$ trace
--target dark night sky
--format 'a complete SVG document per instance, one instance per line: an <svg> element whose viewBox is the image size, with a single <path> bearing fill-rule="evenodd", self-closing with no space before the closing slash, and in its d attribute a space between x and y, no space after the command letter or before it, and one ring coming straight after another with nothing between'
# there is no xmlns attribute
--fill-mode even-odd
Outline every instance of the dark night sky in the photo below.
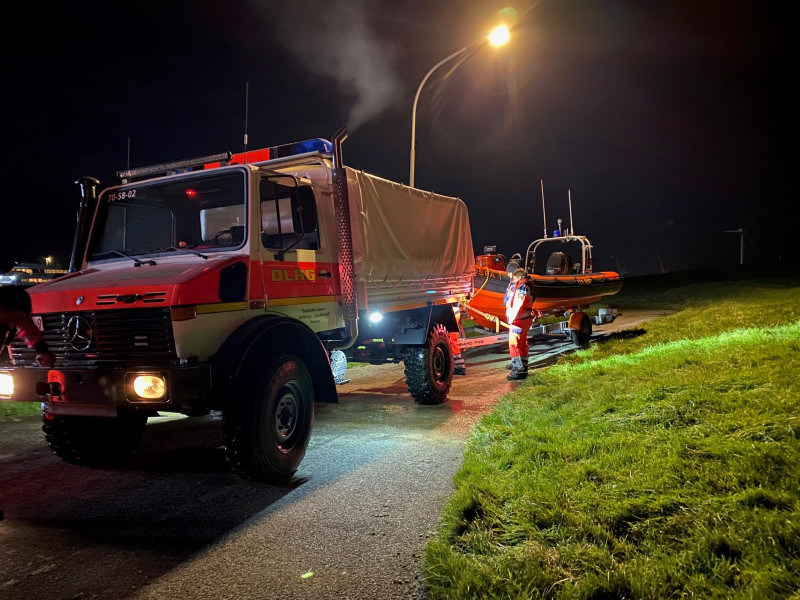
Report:
<svg viewBox="0 0 800 600"><path fill-rule="evenodd" d="M777 3L736 0L552 0L519 2L484 0L312 0L229 2L143 1L28 3L4 21L5 232L0 243L0 267L52 253L68 263L78 202L75 178L89 174L112 186L116 171L126 167L129 137L131 167L243 148L246 113L250 149L318 137L329 138L345 123L351 134L343 147L345 164L392 180L408 182L412 101L421 79L435 63L479 37L503 7L512 6L520 17L508 48L484 48L450 74L444 66L425 84L417 115L416 187L461 197L469 206L475 250L494 243L505 253L521 252L543 232L540 179L544 185L549 230L559 217L568 222L567 193L571 190L575 228L595 244L595 269L613 269L635 275L737 263L740 236L723 231L746 225L750 233L745 260L789 260L787 243L773 233L785 228L795 187L790 180L788 89L794 71Z"/></svg>

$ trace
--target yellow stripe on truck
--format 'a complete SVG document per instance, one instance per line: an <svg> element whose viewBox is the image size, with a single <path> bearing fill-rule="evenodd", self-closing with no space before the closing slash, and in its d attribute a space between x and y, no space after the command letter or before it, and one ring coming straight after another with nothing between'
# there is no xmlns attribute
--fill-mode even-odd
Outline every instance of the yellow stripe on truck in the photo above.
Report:
<svg viewBox="0 0 800 600"><path fill-rule="evenodd" d="M225 303L205 304L197 305L196 310L197 314L208 314L233 311L245 310L249 304L243 301L244 302L233 302Z"/></svg>
<svg viewBox="0 0 800 600"><path fill-rule="evenodd" d="M269 306L283 306L303 304L321 303L338 301L338 297L331 295L327 296L298 297L292 298L281 298L277 299L273 298L269 298L268 301Z"/></svg>

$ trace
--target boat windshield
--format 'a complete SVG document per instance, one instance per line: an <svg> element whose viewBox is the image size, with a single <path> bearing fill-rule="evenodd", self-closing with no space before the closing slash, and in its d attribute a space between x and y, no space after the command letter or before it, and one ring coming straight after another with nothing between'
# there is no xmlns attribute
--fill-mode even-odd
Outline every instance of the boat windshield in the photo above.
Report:
<svg viewBox="0 0 800 600"><path fill-rule="evenodd" d="M526 254L526 262L528 273L535 275L569 275L591 273L591 246L586 238L582 236L570 236L555 237L539 239L531 243Z"/></svg>
<svg viewBox="0 0 800 600"><path fill-rule="evenodd" d="M196 177L183 178L151 183L136 183L105 190L101 195L87 256L88 260L122 259L126 257L156 254L202 248L204 252L239 247L244 243L246 227L245 195L247 174L239 170L225 173L200 174Z"/></svg>

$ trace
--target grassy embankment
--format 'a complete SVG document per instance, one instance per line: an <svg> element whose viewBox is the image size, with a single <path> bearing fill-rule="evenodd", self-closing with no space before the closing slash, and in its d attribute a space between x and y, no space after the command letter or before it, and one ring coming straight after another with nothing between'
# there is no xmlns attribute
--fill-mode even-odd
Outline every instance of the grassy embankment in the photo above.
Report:
<svg viewBox="0 0 800 600"><path fill-rule="evenodd" d="M427 547L425 576L431 599L608 598L800 598L800 278L777 281L742 281L649 288L630 284L615 300L620 307L637 305L678 309L677 314L646 323L642 328L563 358L558 364L524 382L475 427L438 532Z"/></svg>
<svg viewBox="0 0 800 600"><path fill-rule="evenodd" d="M37 415L41 415L41 404L37 402L16 402L0 401L0 420L13 420L24 416Z"/></svg>

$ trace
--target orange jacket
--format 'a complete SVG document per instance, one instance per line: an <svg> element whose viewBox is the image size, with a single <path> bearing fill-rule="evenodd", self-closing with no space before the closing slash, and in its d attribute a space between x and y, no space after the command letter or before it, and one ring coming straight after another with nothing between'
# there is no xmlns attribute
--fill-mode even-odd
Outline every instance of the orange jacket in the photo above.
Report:
<svg viewBox="0 0 800 600"><path fill-rule="evenodd" d="M532 318L532 309L533 299L531 291L527 283L526 279L522 278L517 282L511 282L508 287L505 295L504 302L506 309L507 322L511 323Z"/></svg>

